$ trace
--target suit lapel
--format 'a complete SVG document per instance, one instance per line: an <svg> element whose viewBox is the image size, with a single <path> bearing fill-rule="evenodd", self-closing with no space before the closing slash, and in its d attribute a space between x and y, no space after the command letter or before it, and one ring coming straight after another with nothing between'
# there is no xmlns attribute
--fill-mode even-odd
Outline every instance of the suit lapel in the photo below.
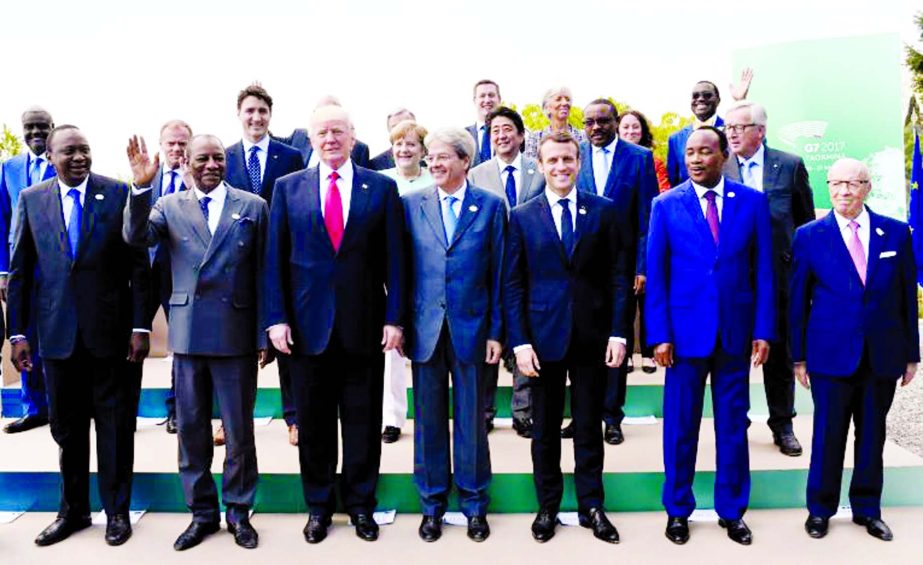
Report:
<svg viewBox="0 0 923 565"><path fill-rule="evenodd" d="M18 178L16 179L21 187L25 188L30 186L30 179L29 175L30 159L27 153L22 160L22 165L19 170Z"/></svg>
<svg viewBox="0 0 923 565"><path fill-rule="evenodd" d="M186 216L190 220L193 230L207 249L211 240L211 236L194 190L187 190L180 199Z"/></svg>
<svg viewBox="0 0 923 565"><path fill-rule="evenodd" d="M873 274L877 271L880 261L880 257L886 234L881 227L881 222L878 216L869 211L870 224L869 245L869 251L867 260L866 281L865 287L869 288Z"/></svg>
<svg viewBox="0 0 923 565"><path fill-rule="evenodd" d="M46 160L46 166L45 171L43 176L43 180L48 180L56 176L56 171L54 167L51 163Z"/></svg>
<svg viewBox="0 0 923 565"><path fill-rule="evenodd" d="M577 191L577 201L574 219L574 246L572 251L571 260L577 255L577 250L581 242L582 236L588 227L590 213L593 209L587 198L583 198L579 191Z"/></svg>
<svg viewBox="0 0 923 565"><path fill-rule="evenodd" d="M340 248L340 250L344 249L351 241L357 232L361 229L362 219L369 202L368 179L360 173L357 167L351 163L353 170L353 177L351 190L350 207Z"/></svg>
<svg viewBox="0 0 923 565"><path fill-rule="evenodd" d="M706 221L699 202L697 195L692 185L688 180L685 184L675 190L683 190L682 199L686 207L688 213L700 236L714 250L716 249L715 242L710 229ZM720 227L719 229L719 240L720 238Z"/></svg>
<svg viewBox="0 0 923 565"><path fill-rule="evenodd" d="M551 205L547 198L543 196L539 198L540 214L541 222L545 229L546 233L546 237L550 237L555 242L555 246L558 251L560 259L565 266L569 266L569 259L566 254L564 247L554 222L550 207Z"/></svg>
<svg viewBox="0 0 923 565"><path fill-rule="evenodd" d="M764 151L763 176L763 191L765 192L770 188L776 186L781 167L777 156L773 151L766 147Z"/></svg>
<svg viewBox="0 0 923 565"><path fill-rule="evenodd" d="M458 240L464 232L471 224L481 208L481 198L471 190L471 186L469 183L464 199L461 203L461 211L456 228L453 235L452 246Z"/></svg>
<svg viewBox="0 0 923 565"><path fill-rule="evenodd" d="M236 220L233 216L236 215L239 219L243 204L239 197L233 193L233 189L227 189L226 197L215 233L212 236L209 244L201 263L204 264L213 256L230 230Z"/></svg>
<svg viewBox="0 0 923 565"><path fill-rule="evenodd" d="M106 206L106 195L94 180L95 175L91 174L88 179L82 212L78 248L75 263L85 254L88 246L93 240L92 235L97 223L98 218L102 209Z"/></svg>
<svg viewBox="0 0 923 565"><path fill-rule="evenodd" d="M842 266L837 268L838 272L847 272L851 281L851 285L857 288L862 288L862 284L857 270L841 233L833 211L831 210L822 222L830 242L830 260L841 263Z"/></svg>
<svg viewBox="0 0 923 565"><path fill-rule="evenodd" d="M739 228L737 225L738 221L737 206L738 198L735 190L725 182L722 207L719 224L719 243L718 245L719 253L725 238L732 238L737 234L747 232L746 228ZM728 247L725 243L724 247ZM709 235L711 234L709 228Z"/></svg>
<svg viewBox="0 0 923 565"><path fill-rule="evenodd" d="M151 185L152 189L151 197L152 203L157 201L163 194L163 170L162 166L157 169Z"/></svg>
<svg viewBox="0 0 923 565"><path fill-rule="evenodd" d="M506 165L501 161L499 157L493 157L487 166L489 170L488 175L488 183L492 189L494 189L497 193L505 198L505 188L500 171L501 166L505 168Z"/></svg>
<svg viewBox="0 0 923 565"><path fill-rule="evenodd" d="M50 229L57 231L59 235L57 239L59 243L59 249L65 261L70 263L69 248L66 227L63 216L63 208L60 193L60 185L54 180L43 195L44 201L43 212L46 223Z"/></svg>
<svg viewBox="0 0 923 565"><path fill-rule="evenodd" d="M432 230L444 248L448 248L446 237L441 215L440 206L437 189L433 188L421 199L421 210Z"/></svg>
<svg viewBox="0 0 923 565"><path fill-rule="evenodd" d="M616 147L613 154L612 163L606 181L604 195L608 198L613 199L616 186L616 180L624 174L627 167L627 160L625 157L625 152L628 151L624 141L616 142Z"/></svg>
<svg viewBox="0 0 923 565"><path fill-rule="evenodd" d="M521 187L517 196L517 204L525 203L531 195L531 192L535 183L535 178L537 173L535 164L530 160L523 156L522 161L522 165L523 169L520 176L522 187Z"/></svg>
<svg viewBox="0 0 923 565"><path fill-rule="evenodd" d="M276 171L278 167L278 149L275 141L270 140L267 150L267 160L265 170L262 178L261 191L262 195L267 193L267 186L270 180L274 181L278 176Z"/></svg>

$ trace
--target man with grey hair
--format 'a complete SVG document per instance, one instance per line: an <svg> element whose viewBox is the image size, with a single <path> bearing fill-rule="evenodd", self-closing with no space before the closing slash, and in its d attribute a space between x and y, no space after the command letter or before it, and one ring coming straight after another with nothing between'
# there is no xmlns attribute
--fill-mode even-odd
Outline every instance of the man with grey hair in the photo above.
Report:
<svg viewBox="0 0 923 565"><path fill-rule="evenodd" d="M766 194L770 206L773 255L773 270L776 278L778 338L772 345L763 373L769 416L768 424L773 434L774 442L783 454L790 456L801 456L802 448L793 431L795 387L792 362L787 338L788 316L787 308L792 259L792 238L797 228L815 219L813 196L805 164L799 156L771 148L765 143L767 118L766 110L762 105L749 101L738 101L726 113L725 128L732 156L724 163L724 175L733 181L742 183Z"/></svg>
<svg viewBox="0 0 923 565"><path fill-rule="evenodd" d="M466 175L476 148L467 130L454 128L432 132L424 139L435 187L409 193L404 198L410 285L414 290L414 305L408 322L407 353L412 362L415 423L414 481L420 494L423 516L418 535L426 542L438 540L451 486L450 477L454 477L461 508L468 520L468 537L475 541L485 541L490 532L486 517L491 474L486 424L482 407L486 381L486 366L499 364L502 332L501 275L507 208L500 196L466 182ZM449 448L449 374L452 380L452 401L454 449ZM455 462L450 468L450 452Z"/></svg>
<svg viewBox="0 0 923 565"><path fill-rule="evenodd" d="M390 169L395 167L395 163L393 155L392 148L389 148L373 158L369 161L368 168L372 170L379 171ZM409 110L405 108L398 108L387 115L387 131L390 133L393 128L402 121L409 120L416 121L415 115Z"/></svg>
<svg viewBox="0 0 923 565"><path fill-rule="evenodd" d="M325 540L336 504L335 482L338 456L337 423L341 422L343 453L340 495L361 540L376 541L379 530L373 518L380 463L384 356L382 352L400 348L403 334L405 302L404 217L397 187L394 180L354 164L349 157L354 144L353 124L345 110L335 105L315 109L310 126L311 141L320 158L319 165L278 179L270 214L265 281L269 338L277 350L289 357L298 424L298 444L304 497L310 516L303 533L308 544Z"/></svg>
<svg viewBox="0 0 923 565"><path fill-rule="evenodd" d="M31 106L22 113L23 138L26 144L27 151L0 164L0 241L0 297L5 302L7 298L7 283L16 224L15 212L20 193L27 187L54 177L56 172L47 155L47 137L55 125L49 112L39 106ZM48 424L48 405L42 364L36 347L32 354L32 371L21 371L21 388L22 416L3 427L5 433L18 433ZM34 322L27 330L26 336L33 344L38 340Z"/></svg>
<svg viewBox="0 0 923 565"><path fill-rule="evenodd" d="M914 379L920 357L917 293L917 272L908 224L875 213L863 204L872 188L868 168L856 159L840 159L828 170L827 183L833 210L825 217L806 224L796 231L793 244L794 265L792 278L790 311L792 356L795 374L800 383L811 391L815 406L811 457L806 496L809 513L804 529L813 539L826 536L830 518L838 511L844 456L851 420L855 428L854 464L849 493L853 522L864 527L871 536L889 542L894 536L881 517L881 497L883 481L883 449L886 436L886 422L898 381L905 387Z"/></svg>

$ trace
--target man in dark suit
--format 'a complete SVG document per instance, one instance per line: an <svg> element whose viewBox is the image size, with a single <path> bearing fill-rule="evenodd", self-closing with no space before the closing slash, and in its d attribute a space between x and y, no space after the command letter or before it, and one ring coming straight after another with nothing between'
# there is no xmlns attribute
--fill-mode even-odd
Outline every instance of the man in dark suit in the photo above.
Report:
<svg viewBox="0 0 923 565"><path fill-rule="evenodd" d="M394 168L395 164L391 146L388 149L370 159L367 168L376 171L381 171ZM392 129L401 122L407 120L416 121L415 115L411 111L404 108L398 108L387 116L387 127L389 135Z"/></svg>
<svg viewBox="0 0 923 565"><path fill-rule="evenodd" d="M624 440L621 424L623 420L627 388L627 366L634 349L634 322L637 302L644 292L646 243L651 202L658 193L658 188L652 151L637 145L619 140L617 134L618 111L610 100L601 98L591 102L584 110L584 129L590 143L581 147L581 167L578 179L578 189L605 197L615 202L618 219L629 254L628 269L633 275L633 291L626 304L626 320L629 325L626 361L621 366L608 371L603 414L605 425L604 438L607 444L620 445Z"/></svg>
<svg viewBox="0 0 923 565"><path fill-rule="evenodd" d="M491 144L496 152L494 157L471 169L468 176L470 183L492 191L504 199L507 215L512 208L544 193L545 181L538 169L537 162L523 155L520 150L526 133L521 116L514 110L501 106L488 115L487 124L491 137ZM528 378L519 373L513 365L513 391L511 402L514 429L520 437L531 438L532 432L531 396ZM496 412L496 396L499 365L487 367L487 385L485 389L485 417L490 431Z"/></svg>
<svg viewBox="0 0 923 565"><path fill-rule="evenodd" d="M111 545L123 544L132 535L128 516L131 493L135 425L142 362L149 349L149 264L146 250L130 248L121 238L121 218L129 187L117 181L91 173L90 145L77 127L66 125L54 128L48 136L48 155L59 177L25 189L19 199L9 292L8 326L12 359L18 370L31 370L30 343L24 334L34 318L38 325L38 348L44 363L52 435L59 447L62 482L60 509L56 520L35 539L37 545L51 545L90 525L89 477L90 419L95 420L99 495L107 517L106 542ZM30 308L31 292L35 292L35 309Z"/></svg>
<svg viewBox="0 0 923 565"><path fill-rule="evenodd" d="M303 168L313 168L319 164L320 155L314 151L308 129L296 128L288 138L279 137L278 140L298 150L303 161ZM368 145L356 139L350 154L350 158L355 165L362 167L368 167L370 151ZM315 109L328 105L341 106L337 98L330 96L323 96L316 105Z"/></svg>
<svg viewBox="0 0 923 565"><path fill-rule="evenodd" d="M844 455L851 420L855 426L854 467L849 492L853 523L866 527L868 534L888 542L894 536L881 517L881 496L883 481L882 453L886 436L886 422L898 379L904 387L913 380L920 359L916 267L908 224L872 212L863 203L872 188L868 169L861 161L841 158L829 169L827 182L833 209L827 216L797 229L793 243L794 259L790 311L792 356L795 374L804 387L810 387L815 406L812 449L806 496L809 515L804 528L813 539L826 536L830 517L835 514L839 505Z"/></svg>
<svg viewBox="0 0 923 565"><path fill-rule="evenodd" d="M490 132L487 123L487 116L499 106L501 101L498 83L488 79L478 80L473 89L473 100L477 118L475 124L465 127L475 141L477 149L475 159L471 165L475 166L490 159L493 153L491 145Z"/></svg>
<svg viewBox="0 0 923 565"><path fill-rule="evenodd" d="M181 120L170 120L161 127L159 141L161 152L163 156L162 166L156 170L150 184L152 202L156 202L160 197L185 190L183 176L187 144L192 136L191 126ZM148 250L151 262L151 296L150 315L152 319L162 306L165 316L169 317L170 306L169 301L172 291L172 279L168 246L157 243ZM171 373L171 384L166 400L168 414L165 426L167 433L173 434L177 433L176 418L174 377Z"/></svg>
<svg viewBox="0 0 923 565"><path fill-rule="evenodd" d="M384 352L400 347L405 305L404 217L396 185L391 179L354 165L348 158L353 144L353 126L346 111L336 105L316 109L311 120L312 143L321 155L320 165L279 179L271 210L267 249L266 288L268 336L278 351L291 356L292 385L298 420L298 444L304 495L310 516L303 535L310 544L324 540L336 502L334 486L338 455L337 414L342 428L343 457L340 494L360 538L370 541L378 538L378 527L372 517L380 465Z"/></svg>
<svg viewBox="0 0 923 565"><path fill-rule="evenodd" d="M23 138L28 150L0 164L0 298L6 302L8 277L10 266L10 254L14 242L13 238L16 229L14 213L21 191L29 186L53 178L56 172L47 155L47 136L54 127L52 116L45 110L38 107L31 107L22 114ZM18 433L48 424L48 407L43 367L37 348L32 354L32 371L21 371L21 399L23 410L21 417L3 427L5 433ZM34 343L37 339L35 322L26 329L26 337Z"/></svg>
<svg viewBox="0 0 923 565"><path fill-rule="evenodd" d="M273 101L269 94L261 86L254 84L242 89L237 98L238 114L243 130L243 139L226 150L226 179L228 184L259 195L270 205L276 180L303 168L301 157L297 150L270 137L269 132ZM292 397L290 372L287 358L281 358L278 365L280 389L284 419L288 428L289 444L297 445L297 420ZM216 444L222 444L224 439L223 428L216 432Z"/></svg>
<svg viewBox="0 0 923 565"><path fill-rule="evenodd" d="M415 191L404 197L410 268L408 287L413 288L414 304L409 324L407 352L412 362L415 422L414 481L420 494L423 516L418 535L425 541L434 541L441 536L441 527L453 476L463 512L468 520L468 537L477 542L486 540L490 532L486 517L491 468L483 406L486 367L499 364L502 347L501 275L507 212L501 197L466 182L466 175L475 147L466 130L443 129L429 134L425 140L430 168L436 187ZM449 447L449 373L452 379L452 417L454 448ZM455 464L450 468L450 452Z"/></svg>
<svg viewBox="0 0 923 565"><path fill-rule="evenodd" d="M560 428L563 417L566 377L571 379L571 411L575 424L574 452L575 464L574 478L581 526L592 529L596 538L612 543L620 541L618 532L605 515L602 476L604 453L600 423L607 368L620 366L626 353L626 324L624 309L627 298L626 247L619 229L615 205L607 199L575 188L580 163L578 142L567 131L544 136L539 147L539 166L546 179L545 194L511 210L505 261L504 303L509 347L514 351L519 372L531 378L534 426L532 440L532 455L535 485L540 509L532 525L532 536L541 543L553 537L563 491L563 478L560 467L561 445Z"/></svg>
<svg viewBox="0 0 923 565"><path fill-rule="evenodd" d="M763 367L764 384L769 412L768 424L773 434L774 441L784 455L801 456L802 448L793 431L792 422L795 415L794 404L794 377L787 337L788 299L792 257L791 244L795 229L815 219L813 197L806 168L800 157L768 147L765 143L767 114L760 104L742 101L731 107L726 114L725 128L732 156L724 165L725 177L736 182L740 182L765 194L770 206L773 252L773 267L776 280L777 304L777 340L772 345L769 358Z"/></svg>
<svg viewBox="0 0 923 565"><path fill-rule="evenodd" d="M664 469L663 503L669 517L665 535L677 545L689 539L688 518L695 508L693 485L706 379L710 374L718 455L714 499L720 524L733 541L749 546L753 536L742 518L749 501L750 482L747 438L749 398L749 365L762 365L769 354L769 342L775 339L775 301L769 207L764 194L724 178L721 171L728 154L727 140L721 131L705 125L690 136L686 146L686 164L691 179L654 199L648 237L646 314L648 343L655 348L655 361L667 368L664 392Z"/></svg>
<svg viewBox="0 0 923 565"><path fill-rule="evenodd" d="M717 113L717 109L720 102L720 94L716 85L709 81L699 81L692 90L690 107L694 116L694 121L668 137L667 170L671 186L675 187L687 180L689 176L685 164L685 146L689 137L694 130L706 125L721 129L724 125L724 121Z"/></svg>
<svg viewBox="0 0 923 565"><path fill-rule="evenodd" d="M216 487L210 475L213 453L210 429L213 393L219 401L227 443L221 496L227 509L228 528L238 545L249 549L258 545L258 536L247 515L254 502L258 473L253 431L253 413L257 384L257 350L261 366L269 360L261 296L264 241L268 218L268 205L258 196L224 184L225 148L215 136L200 135L189 141L188 162L194 185L190 191L164 196L153 203L152 180L161 169L157 158L151 163L143 140L131 139L127 148L135 184L124 214L123 236L128 243L141 246L168 245L172 264L173 284L170 337L177 386L180 472L188 508L193 512L193 523L177 538L174 548L180 551L194 546L219 529L220 511Z"/></svg>

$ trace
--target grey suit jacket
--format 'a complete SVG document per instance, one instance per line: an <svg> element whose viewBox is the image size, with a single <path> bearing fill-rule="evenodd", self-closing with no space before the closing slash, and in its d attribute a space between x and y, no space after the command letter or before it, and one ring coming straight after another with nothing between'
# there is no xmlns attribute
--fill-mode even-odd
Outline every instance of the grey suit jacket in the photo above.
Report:
<svg viewBox="0 0 923 565"><path fill-rule="evenodd" d="M189 190L161 197L152 207L152 191L132 195L124 209L123 236L126 242L138 246L166 245L170 251L173 285L170 301L169 340L171 349L176 353L190 355L235 356L251 354L267 346L261 294L265 236L268 223L268 207L264 200L257 195L227 186L227 196L215 234L210 234L194 190Z"/></svg>
<svg viewBox="0 0 923 565"><path fill-rule="evenodd" d="M469 170L468 178L470 183L497 193L507 205L507 212L509 212L509 206L497 161L499 157L495 157ZM517 205L520 205L543 193L545 188L545 179L538 170L536 161L523 155L522 160L523 169L520 173L520 182L521 186L517 186Z"/></svg>

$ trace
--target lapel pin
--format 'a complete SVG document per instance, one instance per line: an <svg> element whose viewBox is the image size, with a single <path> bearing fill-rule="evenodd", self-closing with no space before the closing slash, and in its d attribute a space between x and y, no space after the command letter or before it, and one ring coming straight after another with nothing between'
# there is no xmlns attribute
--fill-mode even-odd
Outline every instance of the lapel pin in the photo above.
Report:
<svg viewBox="0 0 923 565"><path fill-rule="evenodd" d="M586 215L587 213L586 208L581 206L578 210L578 213L582 215Z"/></svg>
<svg viewBox="0 0 923 565"><path fill-rule="evenodd" d="M231 217L232 217L233 220L238 220L241 218L240 214L236 213L233 213Z"/></svg>
<svg viewBox="0 0 923 565"><path fill-rule="evenodd" d="M534 174L534 169L531 168L527 170L527 173L531 175Z"/></svg>
<svg viewBox="0 0 923 565"><path fill-rule="evenodd" d="M727 195L728 198L733 198L735 197L735 193L733 192L728 192Z"/></svg>
<svg viewBox="0 0 923 565"><path fill-rule="evenodd" d="M98 200L102 200L104 199L104 195L100 193L98 193L95 195L95 199Z"/></svg>
<svg viewBox="0 0 923 565"><path fill-rule="evenodd" d="M361 188L365 190L366 189L368 189L368 185L364 183L361 186Z"/></svg>
<svg viewBox="0 0 923 565"><path fill-rule="evenodd" d="M476 212L478 209L479 208L475 205L470 205L468 209L472 212Z"/></svg>
<svg viewBox="0 0 923 565"><path fill-rule="evenodd" d="M879 236L883 236L884 234L884 232L880 227L875 229L876 232Z"/></svg>

